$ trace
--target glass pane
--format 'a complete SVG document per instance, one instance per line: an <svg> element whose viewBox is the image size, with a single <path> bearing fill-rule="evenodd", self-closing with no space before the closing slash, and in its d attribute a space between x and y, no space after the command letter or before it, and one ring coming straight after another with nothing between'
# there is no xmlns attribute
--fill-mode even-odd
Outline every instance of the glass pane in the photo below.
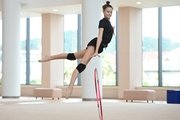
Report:
<svg viewBox="0 0 180 120"><path fill-rule="evenodd" d="M73 53L77 51L77 28L78 24L77 19L78 21L78 15L76 14L72 14L70 15L65 15L64 18L64 52L68 52L67 53L71 52ZM64 85L69 85L70 80L73 70L76 68L77 64L77 60L72 61L68 60L64 60ZM75 83L74 85L77 85L77 79Z"/></svg>
<svg viewBox="0 0 180 120"><path fill-rule="evenodd" d="M112 39L110 43L108 45L107 49L104 49L103 53L101 53L102 63L102 84L105 86L116 86L116 32ZM111 22L112 26L113 26L117 27L116 22L116 11L113 11L113 14L111 18ZM109 59L110 58L112 59Z"/></svg>
<svg viewBox="0 0 180 120"><path fill-rule="evenodd" d="M158 8L149 8L147 9L143 9L142 14L142 24L143 28L142 29L143 33L142 52L142 69L143 67L142 76L142 85L145 86L158 86Z"/></svg>
<svg viewBox="0 0 180 120"><path fill-rule="evenodd" d="M163 86L180 86L180 6L175 6L173 7L163 7L162 10L162 33L163 37L162 44L163 56L162 60L163 72L163 78L162 76L163 82Z"/></svg>
<svg viewBox="0 0 180 120"><path fill-rule="evenodd" d="M22 84L26 84L26 18L21 18L20 21L20 36L21 44L21 48L20 55L21 53L21 58L20 61L21 59L20 64L20 83Z"/></svg>
<svg viewBox="0 0 180 120"><path fill-rule="evenodd" d="M36 61L41 58L41 50L42 46L41 48L42 31L42 18L40 17L34 17L30 18L30 84L41 84L41 76L42 72L41 65L43 65L38 63L40 62Z"/></svg>

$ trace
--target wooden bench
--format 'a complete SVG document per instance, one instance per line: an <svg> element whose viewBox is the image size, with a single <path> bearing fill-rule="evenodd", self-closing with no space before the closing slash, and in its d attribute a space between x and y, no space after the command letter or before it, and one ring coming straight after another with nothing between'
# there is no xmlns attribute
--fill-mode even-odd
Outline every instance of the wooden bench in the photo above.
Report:
<svg viewBox="0 0 180 120"><path fill-rule="evenodd" d="M152 103L156 98L156 91L154 90L140 90L130 89L126 89L128 90L124 90L124 101L125 99L127 103L129 99L130 100L131 100L132 103L133 101L134 100L147 100L147 102L150 100L152 100Z"/></svg>
<svg viewBox="0 0 180 120"><path fill-rule="evenodd" d="M62 90L58 88L35 88L34 91L34 98L35 96L37 100L37 97L41 97L42 99L46 97L47 99L49 97L53 99L54 101L54 98L58 98L58 99L62 97Z"/></svg>

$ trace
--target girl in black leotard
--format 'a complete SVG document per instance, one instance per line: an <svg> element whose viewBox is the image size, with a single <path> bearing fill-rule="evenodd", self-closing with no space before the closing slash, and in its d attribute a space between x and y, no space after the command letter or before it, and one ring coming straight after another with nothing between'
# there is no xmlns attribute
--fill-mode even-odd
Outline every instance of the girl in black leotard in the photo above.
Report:
<svg viewBox="0 0 180 120"><path fill-rule="evenodd" d="M96 56L100 57L99 54L99 53L103 52L103 48L106 48L111 40L114 32L114 28L112 26L110 22L110 19L112 15L113 9L113 7L111 6L109 1L108 1L102 6L103 10L104 18L99 21L99 27L98 25L99 30L98 37L95 38L91 40L88 44L86 49L79 51L75 53L62 53L57 55L47 56L41 60L38 61L41 62L45 62L57 59L63 59L74 60L82 58L81 62L80 63L73 72L71 79L70 84L66 90L66 99L67 99L71 96L73 89L74 83L79 74L86 68L86 66L92 58L92 57L96 57Z"/></svg>

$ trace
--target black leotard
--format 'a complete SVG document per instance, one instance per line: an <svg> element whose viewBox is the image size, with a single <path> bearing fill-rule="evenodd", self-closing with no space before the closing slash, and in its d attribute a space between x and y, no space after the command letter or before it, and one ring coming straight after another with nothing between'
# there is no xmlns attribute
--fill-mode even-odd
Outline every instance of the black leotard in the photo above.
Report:
<svg viewBox="0 0 180 120"><path fill-rule="evenodd" d="M106 45L109 45L107 44L111 41L114 31L114 30L109 20L105 18L104 18L100 20L99 23L99 28L104 28L102 39L102 43Z"/></svg>
<svg viewBox="0 0 180 120"><path fill-rule="evenodd" d="M111 40L114 32L114 30L109 20L105 18L104 18L99 21L99 25L98 28L104 28L103 34L102 37L102 41L99 47L98 53L101 53L103 50L103 48L107 47ZM88 43L87 47L88 46L94 46L96 50L96 47L97 37L93 39Z"/></svg>

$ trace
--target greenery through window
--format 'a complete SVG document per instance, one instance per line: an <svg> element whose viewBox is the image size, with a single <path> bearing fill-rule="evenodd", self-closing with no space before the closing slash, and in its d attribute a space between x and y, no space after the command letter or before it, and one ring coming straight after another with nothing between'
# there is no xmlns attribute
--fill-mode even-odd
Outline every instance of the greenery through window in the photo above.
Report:
<svg viewBox="0 0 180 120"><path fill-rule="evenodd" d="M142 65L143 71L142 75L143 75L142 81L142 85L145 86L158 86L158 8L150 8L146 9L143 9L142 13L143 21L142 20L143 30L142 53Z"/></svg>
<svg viewBox="0 0 180 120"><path fill-rule="evenodd" d="M153 8L143 9L143 42L142 47L143 55L142 59L143 67L142 85L145 86L158 86L160 81L161 83L162 81L162 86L180 86L180 33L180 6L175 6L177 7L163 7L162 10L162 21L160 21L160 25L162 22L162 28L163 29L159 28L162 33L162 40L158 38L158 8ZM162 46L162 50L158 51L158 40L159 40ZM162 61L159 61L158 57L159 53L162 53ZM162 72L161 70L160 72L158 68L159 64L162 65ZM159 77L159 74L162 74L162 78Z"/></svg>
<svg viewBox="0 0 180 120"><path fill-rule="evenodd" d="M41 32L42 28L42 18L40 17L33 17L31 18L30 19L30 42L28 43L30 43L29 47L30 45L30 70L29 68L30 74L30 84L41 84L41 80L42 68L42 64L41 64L37 61L40 57L41 59L41 50L42 46L41 48L42 30Z"/></svg>
<svg viewBox="0 0 180 120"><path fill-rule="evenodd" d="M72 14L68 15L64 15L64 52L69 53L73 53L77 51L77 33L78 19L78 15L76 14ZM72 61L66 60L64 60L64 85L69 85L72 73L75 68L76 68L77 64L77 60ZM75 85L77 85L78 80L76 80Z"/></svg>
<svg viewBox="0 0 180 120"><path fill-rule="evenodd" d="M27 18L21 18L21 65L21 84L41 84L41 64L39 64L37 60L40 58L41 58L41 27L42 23L41 17L33 17L28 20L30 20L29 23L30 26L28 28L27 23ZM28 48L29 53L25 50L27 50L26 46L30 46ZM27 54L29 59L28 61L31 63L27 63ZM30 32L28 33L27 32L27 28ZM27 37L28 35L30 36L29 39ZM30 66L27 66L27 64L30 64Z"/></svg>
<svg viewBox="0 0 180 120"><path fill-rule="evenodd" d="M162 45L162 82L162 86L180 86L180 6L175 6L171 7L163 7L162 10L162 38L163 36Z"/></svg>

